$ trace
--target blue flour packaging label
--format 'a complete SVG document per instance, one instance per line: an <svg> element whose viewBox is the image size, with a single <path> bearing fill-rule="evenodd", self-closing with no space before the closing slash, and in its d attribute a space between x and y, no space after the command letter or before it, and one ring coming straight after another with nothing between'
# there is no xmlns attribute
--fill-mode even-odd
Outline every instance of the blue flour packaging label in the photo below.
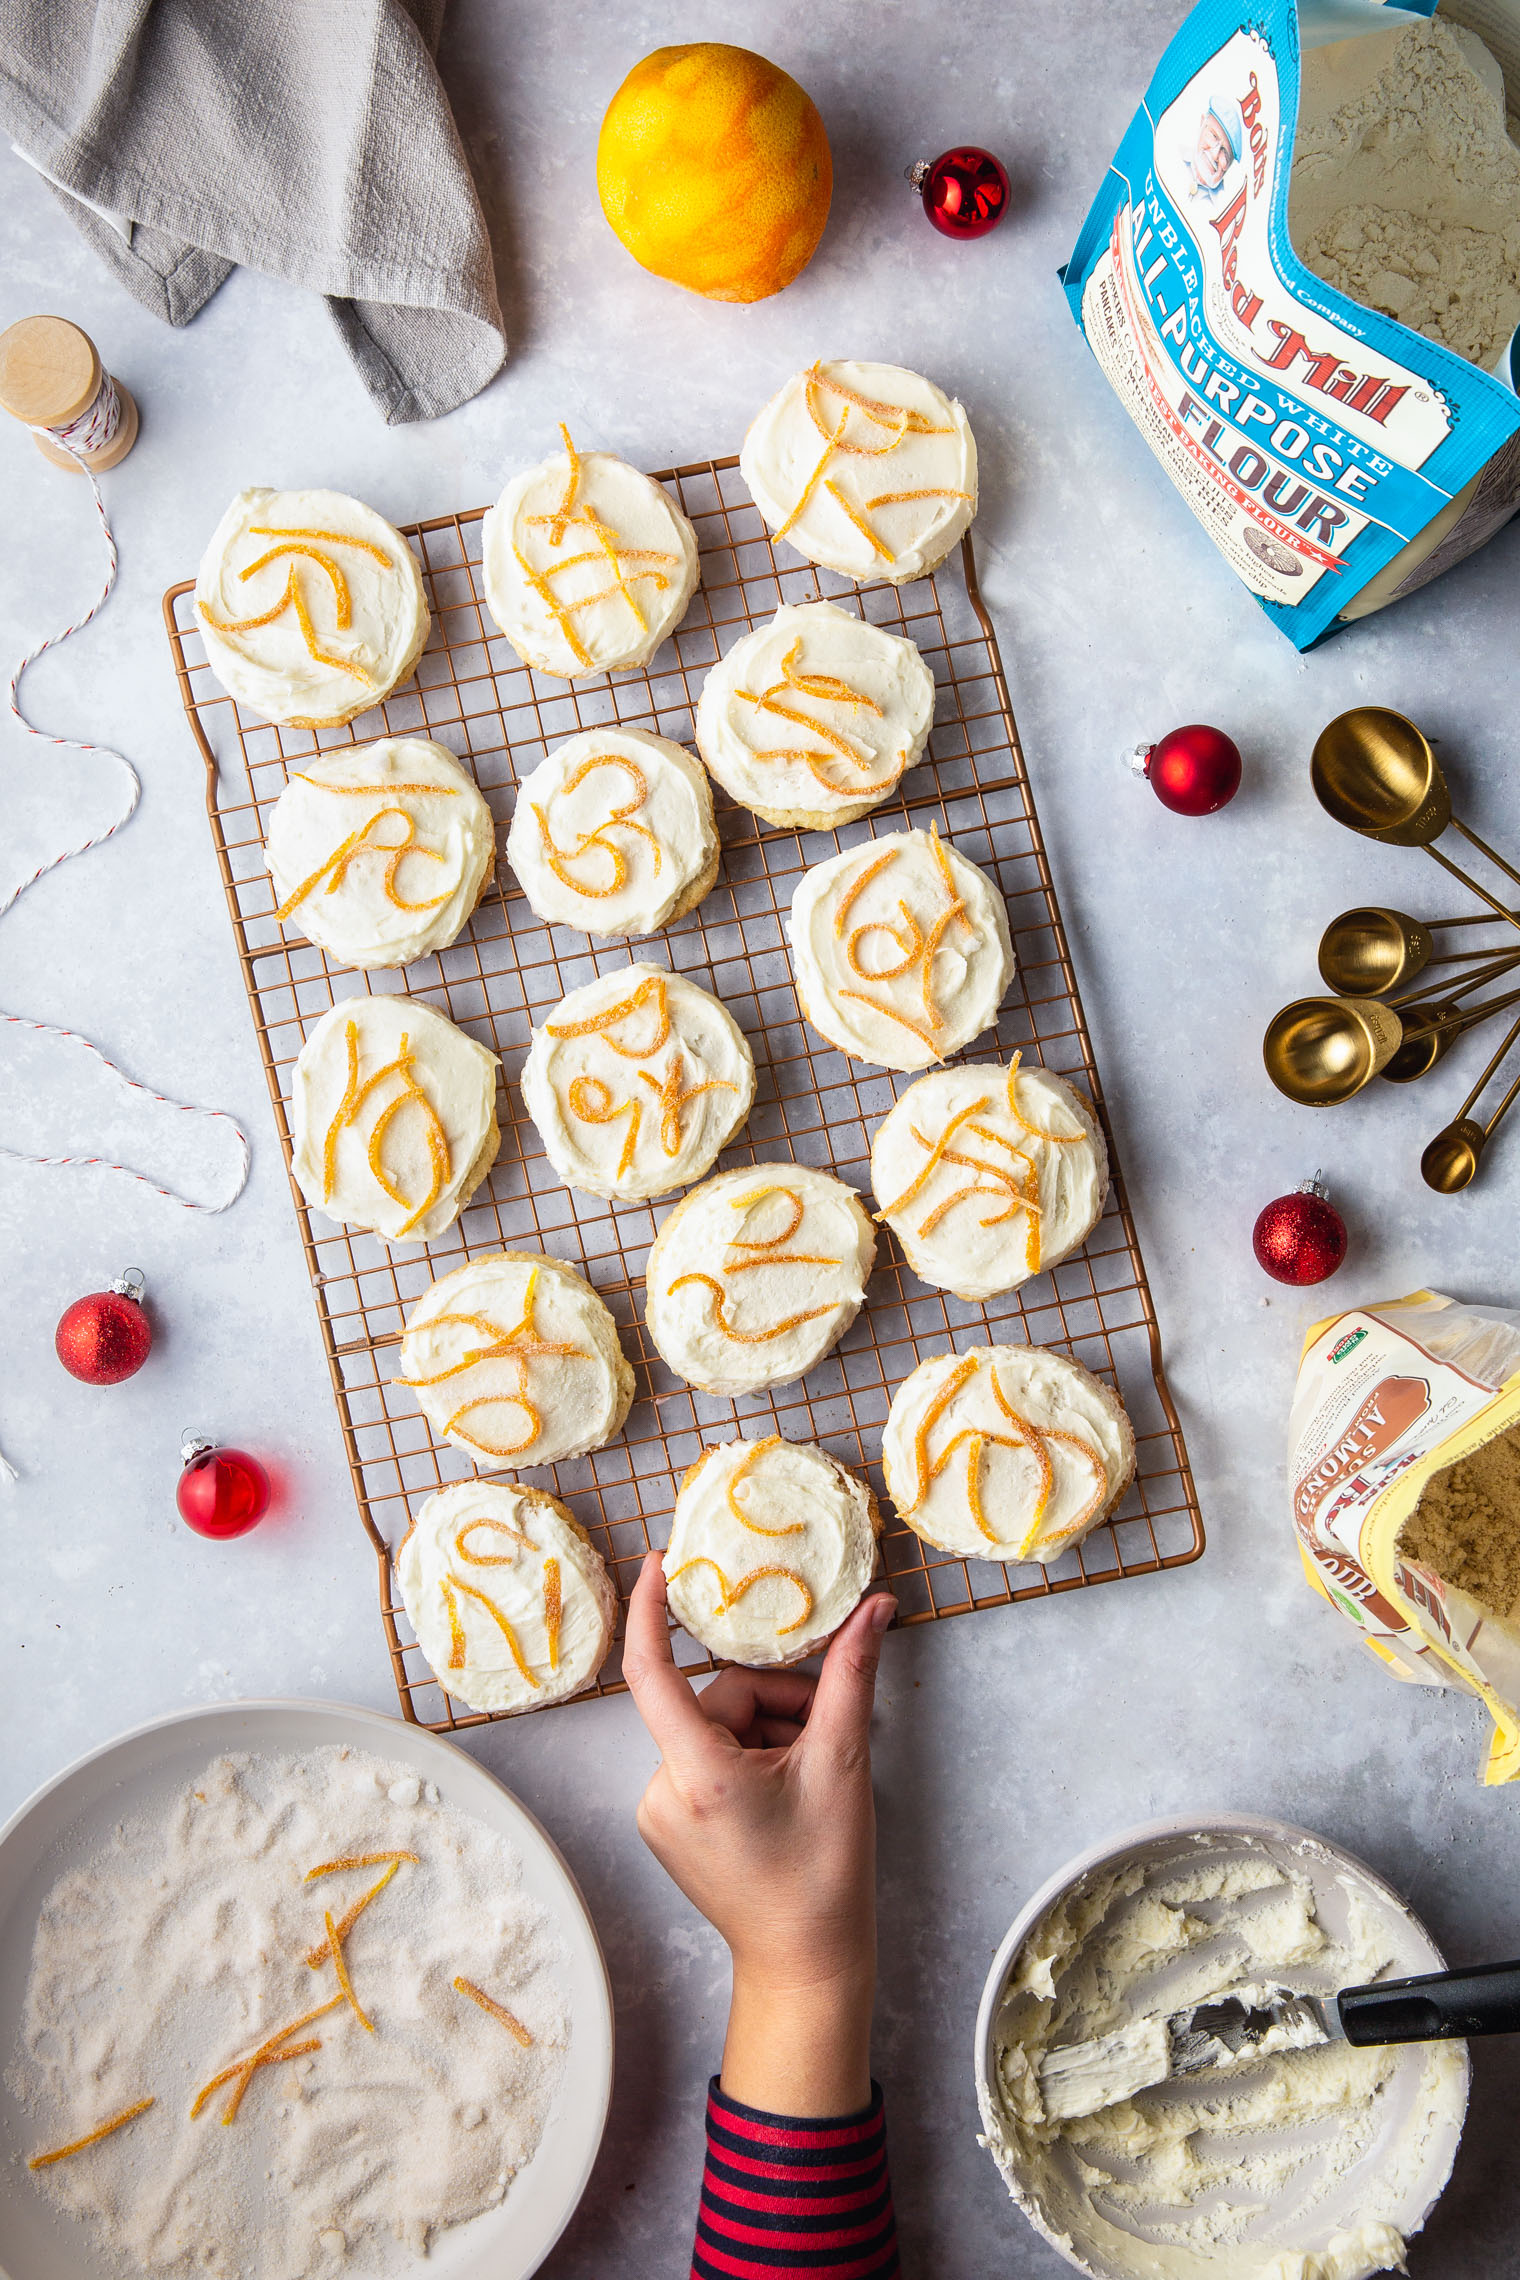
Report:
<svg viewBox="0 0 1520 2280"><path fill-rule="evenodd" d="M1520 504L1520 400L1506 380L1322 282L1294 252L1287 223L1303 47L1385 33L1434 9L1398 10L1367 0L1201 0L1168 47L1084 225L1063 281L1072 312L1117 396L1226 560L1297 649L1307 649L1337 626L1418 588L1486 541ZM1514 0L1485 0L1501 24Z"/></svg>

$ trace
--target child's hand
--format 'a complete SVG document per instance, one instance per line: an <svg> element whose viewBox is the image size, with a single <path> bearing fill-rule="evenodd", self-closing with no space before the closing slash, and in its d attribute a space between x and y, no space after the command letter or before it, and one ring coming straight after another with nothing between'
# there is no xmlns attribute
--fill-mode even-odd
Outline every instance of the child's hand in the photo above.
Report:
<svg viewBox="0 0 1520 2280"><path fill-rule="evenodd" d="M674 1664L666 1621L663 1563L652 1553L630 1600L622 1668L663 1759L638 1808L639 1831L677 1884L723 1936L733 1956L734 1992L723 2070L723 2088L742 2103L799 2116L850 2113L870 2101L868 2041L875 1968L875 1817L870 1781L869 1726L880 1641L896 1607L888 1593L867 1597L832 1640L818 1681L797 1672L726 1669L698 1696Z"/></svg>

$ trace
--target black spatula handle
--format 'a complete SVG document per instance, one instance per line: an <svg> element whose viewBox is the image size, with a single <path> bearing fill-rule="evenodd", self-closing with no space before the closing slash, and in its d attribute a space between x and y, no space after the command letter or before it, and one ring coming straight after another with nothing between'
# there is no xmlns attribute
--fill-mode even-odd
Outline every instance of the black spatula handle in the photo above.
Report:
<svg viewBox="0 0 1520 2280"><path fill-rule="evenodd" d="M1520 2031L1520 1960L1387 1981L1342 1991L1338 1998L1339 2017L1349 2043L1359 2046L1387 2045Z"/></svg>

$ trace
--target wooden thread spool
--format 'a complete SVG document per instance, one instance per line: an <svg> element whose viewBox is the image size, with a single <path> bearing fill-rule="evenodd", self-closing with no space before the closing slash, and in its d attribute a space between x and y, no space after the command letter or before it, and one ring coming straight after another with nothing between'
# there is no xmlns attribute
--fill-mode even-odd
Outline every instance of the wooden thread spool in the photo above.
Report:
<svg viewBox="0 0 1520 2280"><path fill-rule="evenodd" d="M42 314L16 322L0 335L0 407L32 429L38 450L54 464L77 471L81 459L95 472L116 466L133 447L139 428L138 408L125 386L106 372L90 336L66 319ZM55 438L66 441L77 458Z"/></svg>

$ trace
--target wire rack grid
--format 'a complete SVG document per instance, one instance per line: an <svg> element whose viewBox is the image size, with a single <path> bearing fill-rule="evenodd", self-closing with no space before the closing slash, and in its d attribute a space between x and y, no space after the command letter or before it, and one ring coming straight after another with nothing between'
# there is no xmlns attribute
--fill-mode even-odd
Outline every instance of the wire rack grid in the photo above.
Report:
<svg viewBox="0 0 1520 2280"><path fill-rule="evenodd" d="M501 1149L493 1170L457 1223L433 1244L392 1247L313 1212L290 1181L360 1515L378 1559L381 1612L404 1716L438 1731L484 1722L442 1691L417 1647L392 1581L391 1555L425 1496L474 1472L461 1452L434 1443L409 1391L390 1383L404 1318L435 1277L498 1247L540 1248L582 1269L612 1310L638 1382L626 1429L609 1446L547 1474L602 1553L625 1599L646 1549L664 1544L680 1478L708 1440L774 1432L817 1442L882 1488L878 1447L892 1393L923 1358L948 1346L1022 1341L1063 1348L1118 1391L1136 1428L1137 1477L1112 1519L1049 1568L964 1560L934 1551L889 1513L881 1550L905 1623L915 1624L1190 1563L1204 1550L1203 1526L1180 1423L1165 1379L1155 1312L1115 1156L1107 1208L1083 1251L1010 1295L977 1307L918 1282L885 1230L864 1308L838 1347L802 1383L734 1401L694 1390L667 1368L647 1337L640 1300L645 1256L667 1202L618 1207L560 1184L514 1083L531 1035L570 989L641 956L694 977L720 997L747 1035L757 1063L755 1108L718 1168L787 1158L829 1169L866 1191L872 1130L908 1080L847 1059L802 1020L793 986L783 921L802 870L868 835L929 822L995 879L1007 902L1019 967L998 1023L965 1057L992 1061L1018 1046L1103 1102L991 622L980 596L969 537L954 565L905 587L857 587L802 562L781 562L730 457L661 474L700 537L702 582L684 621L647 669L568 684L523 667L484 609L480 509L410 525L434 623L414 680L343 730L277 728L237 707L206 666L187 580L164 595L164 614L186 713L207 768L207 808L288 1170L290 1073L308 1033L335 1002L364 990L401 990L435 1006L502 1057ZM938 684L930 752L874 814L833 834L774 829L718 793L720 880L696 910L655 938L614 944L538 920L504 866L455 945L398 973L355 974L279 927L262 847L288 769L317 750L385 735L428 734L468 762L504 831L518 782L555 743L598 724L642 725L689 744L700 681L719 655L781 604L828 598L917 643ZM676 1657L692 1672L713 1667L704 1649L677 1632ZM622 1690L616 1646L593 1690Z"/></svg>

